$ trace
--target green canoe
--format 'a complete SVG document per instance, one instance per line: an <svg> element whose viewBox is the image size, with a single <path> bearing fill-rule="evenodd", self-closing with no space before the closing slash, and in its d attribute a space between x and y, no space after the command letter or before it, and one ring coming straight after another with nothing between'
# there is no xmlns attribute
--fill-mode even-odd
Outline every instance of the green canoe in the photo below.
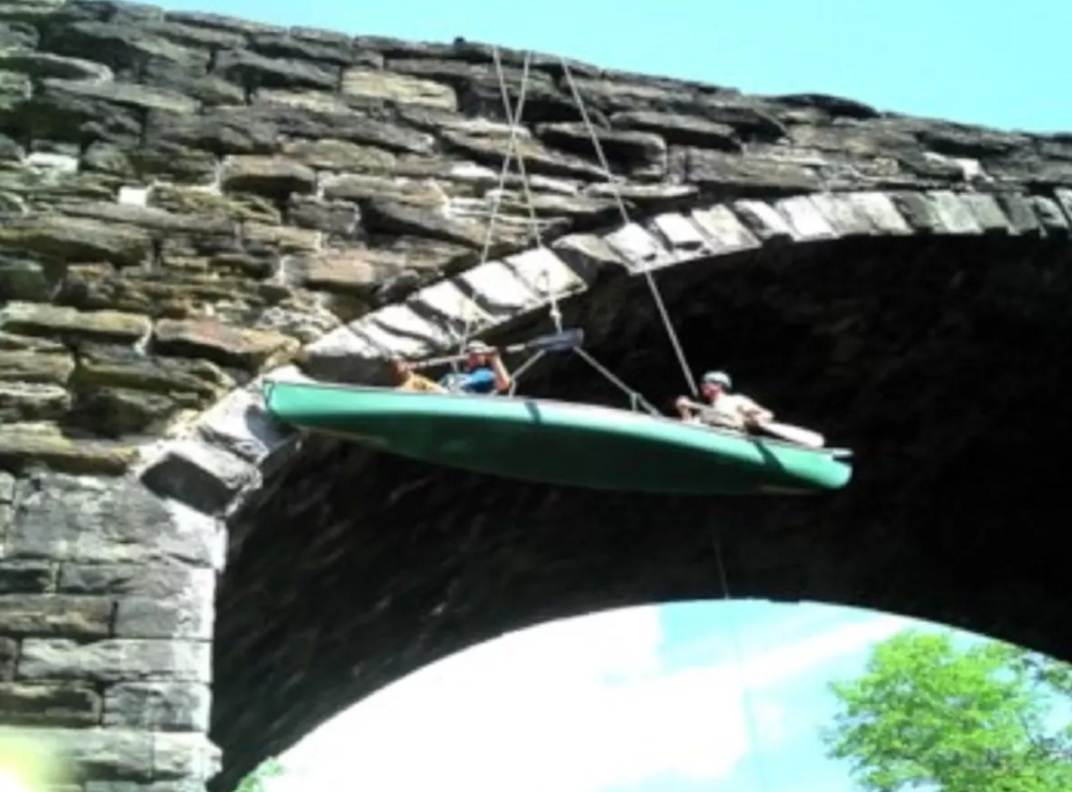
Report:
<svg viewBox="0 0 1072 792"><path fill-rule="evenodd" d="M268 382L263 391L268 411L284 422L316 432L337 436L383 451L432 463L507 478L596 489L653 493L712 495L805 494L844 487L851 477L848 450L806 448L774 440L754 438L670 419L599 406L515 397L427 393L391 389L288 382Z"/></svg>

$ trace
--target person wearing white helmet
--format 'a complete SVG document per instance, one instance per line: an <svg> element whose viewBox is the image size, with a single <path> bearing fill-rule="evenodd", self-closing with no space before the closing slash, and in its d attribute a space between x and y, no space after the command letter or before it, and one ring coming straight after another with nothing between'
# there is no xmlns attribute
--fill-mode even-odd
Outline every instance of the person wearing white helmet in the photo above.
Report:
<svg viewBox="0 0 1072 792"><path fill-rule="evenodd" d="M732 392L732 380L726 372L714 371L703 374L700 390L706 404L702 405L697 404L685 396L679 397L674 404L683 421L700 422L713 426L745 432L757 427L757 425L774 419L773 413L759 405L746 395Z"/></svg>
<svg viewBox="0 0 1072 792"><path fill-rule="evenodd" d="M465 350L467 356L464 373L451 373L442 378L438 384L450 391L485 395L508 392L512 385L512 378L502 361L498 350L479 340L474 340L467 344Z"/></svg>

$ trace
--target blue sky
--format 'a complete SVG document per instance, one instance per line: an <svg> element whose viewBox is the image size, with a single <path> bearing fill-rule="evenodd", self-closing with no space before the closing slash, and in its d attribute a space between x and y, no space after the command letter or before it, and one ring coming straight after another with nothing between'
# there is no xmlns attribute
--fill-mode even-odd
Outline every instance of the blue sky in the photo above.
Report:
<svg viewBox="0 0 1072 792"><path fill-rule="evenodd" d="M844 768L824 758L815 730L833 714L826 682L859 671L869 646L907 624L890 616L828 607L747 602L636 609L554 624L506 637L431 666L369 699L318 730L283 758L292 773L279 790L341 787L386 792L431 788L475 792L759 792L847 792L850 787ZM563 55L607 67L704 81L758 93L820 92L854 98L887 110L1032 131L1072 130L1072 104L1061 98L1067 89L1063 53L1072 24L1072 2L1032 0L1019 6L995 0L901 0L897 3L856 0L701 2L697 0L543 0L527 3L486 0L394 0L385 3L258 0L172 0L167 8L225 13L269 22L420 40L448 41L456 37ZM747 680L765 787L748 757L749 738L740 696ZM744 663L733 653L734 635L743 649Z"/></svg>

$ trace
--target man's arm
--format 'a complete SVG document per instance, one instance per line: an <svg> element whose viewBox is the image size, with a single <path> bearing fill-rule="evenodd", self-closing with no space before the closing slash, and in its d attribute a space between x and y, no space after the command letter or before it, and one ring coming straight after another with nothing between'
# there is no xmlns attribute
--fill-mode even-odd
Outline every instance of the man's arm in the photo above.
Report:
<svg viewBox="0 0 1072 792"><path fill-rule="evenodd" d="M491 356L491 365L495 378L495 387L498 392L508 392L513 384L512 377L502 361L498 351Z"/></svg>
<svg viewBox="0 0 1072 792"><path fill-rule="evenodd" d="M743 396L739 396L741 400L738 409L741 414L748 420L761 423L772 420L774 416L773 412L761 406L749 397Z"/></svg>

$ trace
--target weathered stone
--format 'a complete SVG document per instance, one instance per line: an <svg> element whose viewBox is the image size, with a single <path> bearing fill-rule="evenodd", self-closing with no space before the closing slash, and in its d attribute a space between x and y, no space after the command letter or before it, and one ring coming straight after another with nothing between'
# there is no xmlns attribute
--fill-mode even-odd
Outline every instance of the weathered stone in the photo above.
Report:
<svg viewBox="0 0 1072 792"><path fill-rule="evenodd" d="M72 405L72 395L62 386L19 383L8 383L0 382L0 424L13 424L21 422L50 421L57 421L68 413Z"/></svg>
<svg viewBox="0 0 1072 792"><path fill-rule="evenodd" d="M377 199L429 207L438 207L444 205L445 194L434 182L424 181L395 180L374 176L347 175L325 180L323 187L323 196L330 200L345 200L359 202Z"/></svg>
<svg viewBox="0 0 1072 792"><path fill-rule="evenodd" d="M53 579L53 571L50 563L44 561L28 560L19 561L0 561L0 595L19 594L40 594L45 592L51 587ZM14 480L12 476L10 486L13 495ZM4 498L0 496L0 503L4 503ZM0 605L0 612L4 607Z"/></svg>
<svg viewBox="0 0 1072 792"><path fill-rule="evenodd" d="M283 158L273 158L253 156L235 156L225 165L222 183L223 189L263 194L275 197L284 197L292 193L308 193L313 191L316 183L316 175L311 169Z"/></svg>
<svg viewBox="0 0 1072 792"><path fill-rule="evenodd" d="M144 355L128 347L112 345L87 344L80 347L77 367L72 378L73 385L81 389L97 388L101 387L147 391L183 400L188 393L200 398L218 397L234 386L234 381L208 360L186 360Z"/></svg>
<svg viewBox="0 0 1072 792"><path fill-rule="evenodd" d="M137 780L146 781L152 777L154 763L152 735L144 732L114 729L82 728L41 728L0 735L1 744L5 754L14 753L30 766L46 768L45 778L61 783L71 777L92 777L108 781Z"/></svg>
<svg viewBox="0 0 1072 792"><path fill-rule="evenodd" d="M150 248L150 239L144 231L130 226L107 224L88 219L75 219L53 214L22 218L0 226L0 245L29 252L38 253L64 261L83 261L106 260L121 265L135 265L144 260Z"/></svg>
<svg viewBox="0 0 1072 792"><path fill-rule="evenodd" d="M42 637L59 636L87 639L105 637L109 635L112 619L113 601L99 597L78 597L47 594L0 594L0 633L16 636L38 636Z"/></svg>
<svg viewBox="0 0 1072 792"><path fill-rule="evenodd" d="M21 654L16 672L17 678L31 680L66 680L100 682L167 680L204 683L209 681L211 673L209 644L204 642L176 640L109 639L88 643L79 643L71 640L28 638L23 641Z"/></svg>
<svg viewBox="0 0 1072 792"><path fill-rule="evenodd" d="M78 684L22 683L0 683L0 712L4 712L6 725L15 726L46 726L53 727L97 725L100 721L102 707L101 696L90 687Z"/></svg>
<svg viewBox="0 0 1072 792"><path fill-rule="evenodd" d="M118 476L126 472L135 457L134 448L103 443L69 439L51 425L24 424L9 424L0 435L0 466L25 469L43 465L58 471L80 474Z"/></svg>
<svg viewBox="0 0 1072 792"><path fill-rule="evenodd" d="M29 303L11 303L0 309L0 328L10 332L95 341L133 343L145 337L150 329L150 323L145 317L112 311L95 311L81 312L74 309Z"/></svg>
<svg viewBox="0 0 1072 792"><path fill-rule="evenodd" d="M218 540L215 522L158 499L138 483L124 479L99 479L58 474L40 474L27 479L20 490L16 519L7 532L5 554L7 559L67 558L69 547L78 546L78 560L85 564L140 564L177 561L207 567L215 564Z"/></svg>
<svg viewBox="0 0 1072 792"><path fill-rule="evenodd" d="M403 104L425 105L450 110L457 109L457 99L454 89L449 86L423 79L364 68L353 68L345 71L342 76L341 89L344 96L370 97L384 99Z"/></svg>
<svg viewBox="0 0 1072 792"><path fill-rule="evenodd" d="M739 152L743 150L735 129L730 125L717 123L690 116L646 111L622 111L609 116L613 126L625 129L633 129L657 134L669 144L733 152Z"/></svg>
<svg viewBox="0 0 1072 792"><path fill-rule="evenodd" d="M120 598L133 597L162 601L182 596L192 589L211 589L216 574L211 570L191 567L175 562L162 562L158 560L149 566L127 563L88 563L66 562L61 564L56 584L57 591L68 594L91 595L106 595Z"/></svg>
<svg viewBox="0 0 1072 792"><path fill-rule="evenodd" d="M343 140L322 139L324 140L296 140L285 143L282 148L282 154L312 168L332 171L389 172L394 169L397 159L393 153L371 146L361 145Z"/></svg>
<svg viewBox="0 0 1072 792"><path fill-rule="evenodd" d="M103 725L114 728L144 728L156 731L208 731L211 696L207 685L192 683L159 683L120 683L107 688L104 700Z"/></svg>
<svg viewBox="0 0 1072 792"><path fill-rule="evenodd" d="M820 190L822 186L820 178L812 169L791 163L756 159L741 155L695 149L690 149L687 163L687 180L703 185L706 188L716 188L741 195L764 195Z"/></svg>
<svg viewBox="0 0 1072 792"><path fill-rule="evenodd" d="M278 365L286 361L298 349L298 344L294 339L277 333L231 327L212 320L171 320L165 319L158 322L153 332L154 349L162 355L182 356L205 359L223 366L230 366L255 371L267 365Z"/></svg>
<svg viewBox="0 0 1072 792"><path fill-rule="evenodd" d="M253 52L236 49L230 49L219 53L216 59L215 71L220 75L250 87L260 86L294 88L308 88L330 90L334 89L338 83L338 76L334 69L291 59L266 58Z"/></svg>
<svg viewBox="0 0 1072 792"><path fill-rule="evenodd" d="M185 503L205 514L216 514L224 509L255 472L246 461L220 448L188 440L177 440L169 443L161 455L142 474L142 479L149 488L159 495Z"/></svg>
<svg viewBox="0 0 1072 792"><path fill-rule="evenodd" d="M10 680L14 677L16 661L18 656L18 643L13 639L0 636L0 681L6 681Z"/></svg>
<svg viewBox="0 0 1072 792"><path fill-rule="evenodd" d="M659 178L665 173L667 148L665 142L659 135L648 132L595 128L594 131L598 139L600 148L610 163L621 162L632 175L650 178ZM540 138L550 145L590 159L598 161L597 153L587 126L583 122L563 123L537 125L536 132Z"/></svg>
<svg viewBox="0 0 1072 792"><path fill-rule="evenodd" d="M532 141L518 140L515 145L525 159L526 167L530 173L535 173L579 178L598 179L604 175L600 166L582 158L564 154L557 154ZM510 138L505 135L489 135L485 136L469 135L448 130L442 133L443 140L452 147L472 158L478 162L500 166L510 150Z"/></svg>
<svg viewBox="0 0 1072 792"><path fill-rule="evenodd" d="M75 366L73 357L67 354L29 350L21 351L0 351L0 382L39 383L62 385L66 383Z"/></svg>

